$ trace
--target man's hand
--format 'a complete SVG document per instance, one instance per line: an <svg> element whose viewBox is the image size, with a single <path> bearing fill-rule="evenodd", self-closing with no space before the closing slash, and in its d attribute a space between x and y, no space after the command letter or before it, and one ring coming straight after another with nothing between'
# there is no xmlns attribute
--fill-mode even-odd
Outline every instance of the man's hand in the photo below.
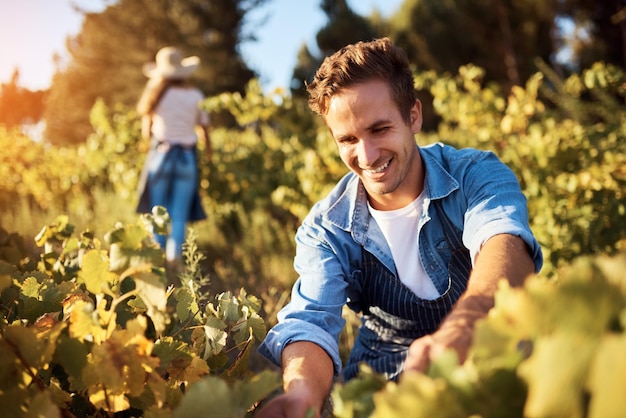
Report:
<svg viewBox="0 0 626 418"><path fill-rule="evenodd" d="M451 349L455 350L461 364L465 361L471 344L472 332L468 328L460 328L455 330L443 328L433 334L417 339L410 345L407 358L405 364L405 371L416 371L424 373L428 370L429 365L446 350Z"/></svg>
<svg viewBox="0 0 626 418"><path fill-rule="evenodd" d="M304 391L299 392L294 390L275 397L268 402L255 416L255 418L321 418L316 406L311 404L312 395L308 394Z"/></svg>
<svg viewBox="0 0 626 418"><path fill-rule="evenodd" d="M465 292L459 299L454 307L436 332L418 339L411 344L405 364L405 370L411 370L426 372L431 362L447 349L455 350L461 364L466 360L472 340L475 323L486 315L493 306L497 283L502 279L507 279L512 286L521 286L527 277L534 272L534 264L527 250L525 243L519 237L506 234L501 234L490 238L483 246L478 255Z"/></svg>
<svg viewBox="0 0 626 418"><path fill-rule="evenodd" d="M325 351L316 344L305 341L297 341L286 346L282 354L284 393L270 400L255 416L261 418L319 418L322 407L332 387L333 377L333 366L332 361ZM312 416L309 411L314 411Z"/></svg>

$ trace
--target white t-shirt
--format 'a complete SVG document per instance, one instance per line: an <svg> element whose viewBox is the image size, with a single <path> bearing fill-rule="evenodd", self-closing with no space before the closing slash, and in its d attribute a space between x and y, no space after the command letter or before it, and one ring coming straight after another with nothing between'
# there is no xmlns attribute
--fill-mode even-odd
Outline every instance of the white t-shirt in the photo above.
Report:
<svg viewBox="0 0 626 418"><path fill-rule="evenodd" d="M368 203L369 212L376 221L386 239L391 250L400 280L420 298L428 300L437 299L440 295L429 276L424 269L419 255L418 224L421 216L424 197L422 193L418 198L408 205L400 209L388 211L381 211L373 209Z"/></svg>
<svg viewBox="0 0 626 418"><path fill-rule="evenodd" d="M208 125L208 114L199 107L201 102L204 98L202 93L199 89L191 87L186 87L170 86L160 100L152 115L152 135L159 140L182 145L194 145L197 141L197 136L194 128L199 125L204 126Z"/></svg>

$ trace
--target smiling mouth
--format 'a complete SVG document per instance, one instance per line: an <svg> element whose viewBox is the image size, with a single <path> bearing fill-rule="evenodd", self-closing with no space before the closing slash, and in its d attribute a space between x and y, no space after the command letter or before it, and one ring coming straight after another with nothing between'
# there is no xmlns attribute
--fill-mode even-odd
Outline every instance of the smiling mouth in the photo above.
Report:
<svg viewBox="0 0 626 418"><path fill-rule="evenodd" d="M388 160L382 165L374 169L363 169L363 173L369 176L371 176L382 173L389 165L391 161L392 160Z"/></svg>

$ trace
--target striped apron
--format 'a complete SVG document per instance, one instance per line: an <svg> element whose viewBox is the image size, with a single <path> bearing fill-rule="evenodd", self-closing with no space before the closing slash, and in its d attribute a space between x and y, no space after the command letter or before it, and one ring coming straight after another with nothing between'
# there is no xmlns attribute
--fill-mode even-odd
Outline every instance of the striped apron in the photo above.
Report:
<svg viewBox="0 0 626 418"><path fill-rule="evenodd" d="M465 290L471 269L471 263L469 252L462 243L462 232L451 223L440 208L437 201L432 201L437 209L451 252L449 262L449 274L448 287L439 298L432 300L421 299L407 287L373 255L363 249L360 268L353 272L349 285L351 298L347 305L357 312L362 313L360 330L343 373L346 381L356 376L359 363L365 362L376 372L384 375L390 380L397 380L403 370L409 346L416 339L435 332L460 296Z"/></svg>

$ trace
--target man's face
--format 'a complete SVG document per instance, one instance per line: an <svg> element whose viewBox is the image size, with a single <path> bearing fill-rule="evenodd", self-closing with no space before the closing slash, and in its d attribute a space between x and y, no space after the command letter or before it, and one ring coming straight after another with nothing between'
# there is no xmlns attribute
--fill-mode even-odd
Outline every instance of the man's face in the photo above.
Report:
<svg viewBox="0 0 626 418"><path fill-rule="evenodd" d="M325 121L338 146L341 158L346 165L361 179L369 196L370 203L377 210L391 210L403 207L415 199L421 193L423 185L423 174L414 136L421 128L421 104L417 100L411 110L411 124L407 125L392 98L390 89L384 81L374 80L343 89L331 99Z"/></svg>

